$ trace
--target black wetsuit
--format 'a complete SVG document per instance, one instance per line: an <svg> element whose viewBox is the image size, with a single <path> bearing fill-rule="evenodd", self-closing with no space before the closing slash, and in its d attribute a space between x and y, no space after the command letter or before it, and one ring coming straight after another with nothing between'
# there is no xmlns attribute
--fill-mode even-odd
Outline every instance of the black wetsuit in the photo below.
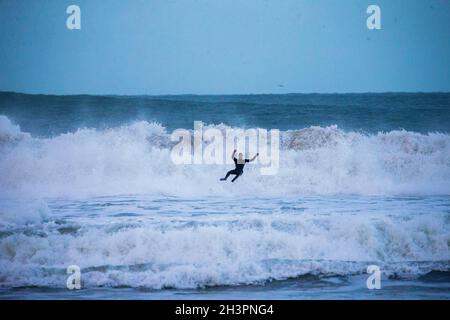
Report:
<svg viewBox="0 0 450 320"><path fill-rule="evenodd" d="M235 164L235 169L231 170L226 174L225 178L220 179L223 180L227 180L227 178L232 174L236 176L232 179L232 182L234 182L239 176L243 174L243 169L245 165L245 163L249 163L249 159L245 159L243 163L239 163L237 158L234 157L233 159Z"/></svg>

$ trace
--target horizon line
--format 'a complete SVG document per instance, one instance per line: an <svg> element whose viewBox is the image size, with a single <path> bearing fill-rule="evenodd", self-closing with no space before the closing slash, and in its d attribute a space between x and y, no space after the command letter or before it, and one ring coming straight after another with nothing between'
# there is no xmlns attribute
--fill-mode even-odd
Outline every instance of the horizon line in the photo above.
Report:
<svg viewBox="0 0 450 320"><path fill-rule="evenodd" d="M450 91L372 91L350 92L297 92L275 93L226 93L222 94L218 93L175 93L153 94L146 93L140 94L127 94L105 93L76 93L66 94L44 93L37 93L14 91L6 91L0 90L0 94L14 94L23 95L67 97L74 96L96 96L119 97L141 97L145 96L152 97L177 96L244 96L267 95L354 95L361 94L359 95L370 94L450 94Z"/></svg>

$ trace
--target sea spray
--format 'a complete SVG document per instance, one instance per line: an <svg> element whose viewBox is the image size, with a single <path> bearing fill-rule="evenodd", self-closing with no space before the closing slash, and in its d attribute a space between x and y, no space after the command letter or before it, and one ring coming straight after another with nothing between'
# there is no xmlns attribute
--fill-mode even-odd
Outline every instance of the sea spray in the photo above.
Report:
<svg viewBox="0 0 450 320"><path fill-rule="evenodd" d="M0 132L8 132L0 137L0 188L4 195L37 196L68 196L75 197L138 193L187 196L226 195L232 194L262 196L323 194L398 195L448 195L450 188L450 135L441 133L423 134L402 130L369 134L341 130L336 126L306 128L281 132L280 158L279 169L276 175L262 177L259 173L260 165L252 164L246 167L242 182L237 189L219 183L218 179L229 165L176 165L171 160L171 151L175 143L170 140L170 135L165 128L158 124L142 121L118 127L103 129L80 129L76 131L47 138L33 137L17 129L8 119L2 118ZM219 130L230 129L221 124Z"/></svg>

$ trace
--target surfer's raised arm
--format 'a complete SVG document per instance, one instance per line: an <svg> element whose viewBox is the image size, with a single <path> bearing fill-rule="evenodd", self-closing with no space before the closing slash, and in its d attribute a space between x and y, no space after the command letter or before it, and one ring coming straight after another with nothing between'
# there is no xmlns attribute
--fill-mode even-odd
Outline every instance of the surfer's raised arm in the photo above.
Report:
<svg viewBox="0 0 450 320"><path fill-rule="evenodd" d="M249 162L251 162L255 160L258 155L259 157L259 153L257 153L254 157L249 160Z"/></svg>
<svg viewBox="0 0 450 320"><path fill-rule="evenodd" d="M235 157L235 155L237 151L235 148L234 150L231 157L233 160Z"/></svg>

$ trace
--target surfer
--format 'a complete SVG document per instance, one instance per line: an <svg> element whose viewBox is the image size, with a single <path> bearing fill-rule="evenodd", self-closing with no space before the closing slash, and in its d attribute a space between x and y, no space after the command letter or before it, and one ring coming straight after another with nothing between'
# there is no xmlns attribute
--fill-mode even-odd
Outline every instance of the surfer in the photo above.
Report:
<svg viewBox="0 0 450 320"><path fill-rule="evenodd" d="M235 164L235 169L228 171L225 177L220 179L222 181L226 181L228 177L232 174L236 176L232 179L233 183L239 176L243 174L243 169L246 163L254 161L259 154L258 152L253 158L249 159L243 159L243 154L239 152L238 158L235 157L236 152L236 148L232 153L232 158Z"/></svg>

